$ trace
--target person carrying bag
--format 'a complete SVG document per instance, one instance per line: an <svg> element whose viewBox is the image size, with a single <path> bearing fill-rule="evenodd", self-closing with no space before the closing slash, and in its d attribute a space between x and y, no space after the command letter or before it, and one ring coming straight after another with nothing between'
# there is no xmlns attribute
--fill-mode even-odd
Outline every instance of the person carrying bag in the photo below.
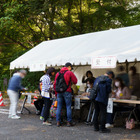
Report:
<svg viewBox="0 0 140 140"><path fill-rule="evenodd" d="M68 62L68 63L65 64L65 68L64 66L56 75L54 85L54 89L56 93L57 97L58 104L57 105L57 111L56 116L57 124L58 128L61 124L61 111L63 104L64 100L66 104L67 114L67 125L68 127L73 125L72 118L72 112L71 107L72 101L72 97L71 82L74 84L78 83L77 82L77 79L73 72L71 72L72 68L72 64Z"/></svg>

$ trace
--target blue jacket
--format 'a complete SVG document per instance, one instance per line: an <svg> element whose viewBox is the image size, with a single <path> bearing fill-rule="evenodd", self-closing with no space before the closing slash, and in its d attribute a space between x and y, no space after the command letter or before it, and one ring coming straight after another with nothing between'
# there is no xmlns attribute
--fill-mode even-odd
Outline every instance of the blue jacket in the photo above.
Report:
<svg viewBox="0 0 140 140"><path fill-rule="evenodd" d="M111 88L112 80L107 77L109 76L104 76L104 75L102 76L106 79L104 80L106 81L99 83L98 88L98 91L97 96L95 100L104 104L107 105L108 103L109 94L111 93ZM97 77L94 83L94 85L98 84L96 83L99 82L100 78L99 76L98 79Z"/></svg>
<svg viewBox="0 0 140 140"><path fill-rule="evenodd" d="M11 77L10 82L9 80L8 90L12 90L16 92L18 92L18 91L23 89L24 87L21 86L21 82L22 78L18 75L14 75L16 76Z"/></svg>

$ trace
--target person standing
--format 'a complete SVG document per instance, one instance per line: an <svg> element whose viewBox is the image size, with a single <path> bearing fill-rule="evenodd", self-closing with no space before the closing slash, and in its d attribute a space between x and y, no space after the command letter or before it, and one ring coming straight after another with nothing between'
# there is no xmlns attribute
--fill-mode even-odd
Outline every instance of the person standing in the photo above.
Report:
<svg viewBox="0 0 140 140"><path fill-rule="evenodd" d="M94 82L96 78L92 76L94 75L93 74L90 70L88 71L87 71L85 75L82 77L82 83L87 83L88 78L89 79L92 79Z"/></svg>
<svg viewBox="0 0 140 140"><path fill-rule="evenodd" d="M129 70L130 82L129 89L130 87L131 93L132 95L137 96L138 99L140 99L140 76L137 72L137 70L135 66L131 66Z"/></svg>
<svg viewBox="0 0 140 140"><path fill-rule="evenodd" d="M69 63L66 63L64 67L56 74L54 85L54 90L56 91L57 95L57 102L58 100L57 108L56 119L58 128L61 124L61 111L63 104L64 100L66 104L67 114L67 126L69 127L75 124L72 123L72 112L71 108L72 100L72 96L71 83L76 84L77 84L77 79L73 72L70 71L74 68L72 68L72 64L68 62Z"/></svg>
<svg viewBox="0 0 140 140"><path fill-rule="evenodd" d="M122 79L125 85L125 86L129 87L129 77L128 73L125 72L125 67L123 66L119 66L118 65L117 70L119 73L116 77L118 77Z"/></svg>
<svg viewBox="0 0 140 140"><path fill-rule="evenodd" d="M10 99L10 105L9 114L9 118L14 119L20 119L20 116L16 115L17 110L17 106L19 98L19 91L21 90L25 90L25 89L22 85L21 87L21 82L22 78L23 78L25 77L27 73L26 70L20 70L19 72L13 75L9 82L8 88L7 92Z"/></svg>
<svg viewBox="0 0 140 140"><path fill-rule="evenodd" d="M82 82L83 84L86 83L85 91L85 93L88 88L87 83L87 82L90 78L91 79L93 80L93 84L96 78L92 76L94 75L93 74L89 69L84 76L82 78Z"/></svg>
<svg viewBox="0 0 140 140"><path fill-rule="evenodd" d="M42 83L42 87L41 92L42 98L44 101L44 106L41 114L42 114L43 119L44 117L43 125L50 125L48 126L53 125L48 121L50 113L50 109L52 102L50 98L51 98L50 91L50 89L51 91L53 87L52 86L50 77L55 75L55 68L52 67L48 69L46 74L41 77Z"/></svg>
<svg viewBox="0 0 140 140"><path fill-rule="evenodd" d="M97 97L96 97L94 102L95 112L93 121L94 125L94 131L100 131L101 133L105 133L110 132L110 130L105 128L106 120L107 108L109 93L110 95L111 91L112 78L114 78L114 73L112 71L108 71L107 73L101 76L97 77L94 83L94 87L98 82L98 86ZM99 126L99 114L100 116L100 129ZM102 81L101 83L100 80L102 79L105 79L103 80Z"/></svg>

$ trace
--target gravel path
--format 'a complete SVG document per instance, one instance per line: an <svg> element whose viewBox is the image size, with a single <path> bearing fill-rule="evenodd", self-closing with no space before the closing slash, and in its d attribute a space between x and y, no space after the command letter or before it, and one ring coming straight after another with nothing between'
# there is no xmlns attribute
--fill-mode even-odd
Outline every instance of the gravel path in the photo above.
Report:
<svg viewBox="0 0 140 140"><path fill-rule="evenodd" d="M55 120L53 121L53 125L51 126L42 126L42 122L39 120L39 116L36 116L35 113L35 109L32 105L28 107L32 110L32 114L27 114L25 111L25 113L21 115L21 119L19 120L14 120L8 119L8 115L6 114L0 113L0 140L47 140L140 140L140 129L128 130L127 130L123 128L112 128L112 132L108 134L102 134L98 132L94 132L92 126L88 126L83 123L76 123L78 124L74 127L69 127L69 128L64 125L63 127L58 128L57 129ZM0 111L2 109L8 109L8 100L7 102L7 106L5 107L0 107Z"/></svg>

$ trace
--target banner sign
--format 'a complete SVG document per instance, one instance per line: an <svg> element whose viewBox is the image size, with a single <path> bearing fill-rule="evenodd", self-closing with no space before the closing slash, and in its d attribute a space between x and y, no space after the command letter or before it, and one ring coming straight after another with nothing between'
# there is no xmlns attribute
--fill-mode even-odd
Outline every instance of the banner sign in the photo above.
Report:
<svg viewBox="0 0 140 140"><path fill-rule="evenodd" d="M74 109L80 109L80 98L75 98Z"/></svg>
<svg viewBox="0 0 140 140"><path fill-rule="evenodd" d="M115 68L116 66L117 59L116 56L105 56L101 57L94 57L92 58L91 67L92 69L105 68Z"/></svg>
<svg viewBox="0 0 140 140"><path fill-rule="evenodd" d="M109 98L108 103L107 109L107 113L113 113L113 100Z"/></svg>
<svg viewBox="0 0 140 140"><path fill-rule="evenodd" d="M27 103L31 104L31 95L28 95L27 102Z"/></svg>
<svg viewBox="0 0 140 140"><path fill-rule="evenodd" d="M44 71L46 67L46 65L45 64L35 63L37 64L32 64L30 67L30 72L39 71Z"/></svg>

